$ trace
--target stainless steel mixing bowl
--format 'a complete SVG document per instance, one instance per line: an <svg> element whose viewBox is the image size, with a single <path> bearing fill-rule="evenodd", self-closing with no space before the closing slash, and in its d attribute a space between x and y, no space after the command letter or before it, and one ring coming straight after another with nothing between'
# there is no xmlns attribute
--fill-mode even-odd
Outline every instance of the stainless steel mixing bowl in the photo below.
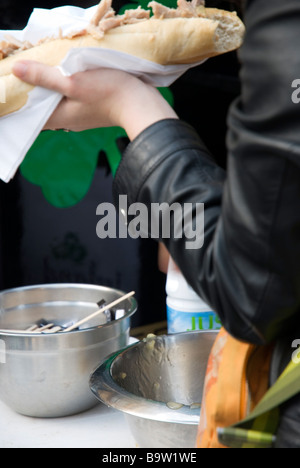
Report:
<svg viewBox="0 0 300 468"><path fill-rule="evenodd" d="M199 331L152 337L148 337L144 340L115 353L108 357L91 376L90 385L92 392L104 403L124 413L137 444L143 448L194 448L195 444L200 415L200 407L208 357L217 333L213 331Z"/></svg>
<svg viewBox="0 0 300 468"><path fill-rule="evenodd" d="M102 299L109 303L125 293L106 287L77 284L52 284L20 288L3 291L0 295L0 399L18 413L36 417L61 417L84 411L96 405L98 401L91 392L89 386L90 375L101 361L113 352L129 344L130 318L137 308L136 299L130 298L119 306L125 310L125 315L120 319L112 321L98 327L96 322L84 324L87 328L64 333L31 335L25 333L20 335L12 332L1 332L2 329L24 329L42 318L48 321L56 321L62 324L85 317L99 308L96 303Z"/></svg>

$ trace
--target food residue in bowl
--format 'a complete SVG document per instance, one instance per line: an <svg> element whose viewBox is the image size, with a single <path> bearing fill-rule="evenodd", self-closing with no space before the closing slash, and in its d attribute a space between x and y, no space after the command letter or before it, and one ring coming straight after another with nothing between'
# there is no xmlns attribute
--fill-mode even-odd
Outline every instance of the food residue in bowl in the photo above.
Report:
<svg viewBox="0 0 300 468"><path fill-rule="evenodd" d="M157 341L157 337L155 334L149 333L143 340L146 344L145 348L147 355L150 351L151 358L156 357L157 360L161 360L163 354L162 350L156 350L155 345ZM182 403L174 401L168 401L166 404L167 407L173 410L178 410L185 406L189 407L192 410L196 410L201 408L201 403L197 402L194 402L189 405L186 405ZM153 385L154 392L157 393L160 388L160 383L156 381ZM155 351L155 355L151 352Z"/></svg>
<svg viewBox="0 0 300 468"><path fill-rule="evenodd" d="M183 407L184 405L180 403L170 401L166 403L167 407L173 410L177 410Z"/></svg>
<svg viewBox="0 0 300 468"><path fill-rule="evenodd" d="M193 403L190 405L190 409L200 409L201 407L201 403Z"/></svg>
<svg viewBox="0 0 300 468"><path fill-rule="evenodd" d="M146 338L143 339L143 340L146 344L146 348L153 351L155 344L156 335L155 335L151 333L149 334L148 334Z"/></svg>
<svg viewBox="0 0 300 468"><path fill-rule="evenodd" d="M173 402L171 401L166 403L167 407L168 407L173 410L177 410L181 408L186 405L177 402ZM190 404L189 407L192 410L196 409L200 409L201 407L201 403L195 403L197 402Z"/></svg>

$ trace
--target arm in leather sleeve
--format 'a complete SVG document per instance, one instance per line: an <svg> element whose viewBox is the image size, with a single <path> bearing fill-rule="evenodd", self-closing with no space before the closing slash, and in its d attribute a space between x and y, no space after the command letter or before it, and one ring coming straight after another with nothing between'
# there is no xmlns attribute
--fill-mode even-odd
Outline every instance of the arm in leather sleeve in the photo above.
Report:
<svg viewBox="0 0 300 468"><path fill-rule="evenodd" d="M228 120L228 165L227 174L216 165L196 133L185 123L175 120L161 121L148 128L130 144L118 170L114 184L115 198L120 194L128 194L128 203L141 202L149 206L153 203L204 203L204 243L201 249L186 249L186 239L183 234L180 238L161 239L190 284L218 313L226 329L237 338L255 343L270 342L296 325L300 306L300 106L292 102L292 82L300 76L300 56L296 46L300 41L300 5L298 0L248 0L245 19L247 33L244 44L240 52L242 91L240 98L231 108ZM196 211L193 210L190 231L197 226ZM279 42L282 52L278 51Z"/></svg>

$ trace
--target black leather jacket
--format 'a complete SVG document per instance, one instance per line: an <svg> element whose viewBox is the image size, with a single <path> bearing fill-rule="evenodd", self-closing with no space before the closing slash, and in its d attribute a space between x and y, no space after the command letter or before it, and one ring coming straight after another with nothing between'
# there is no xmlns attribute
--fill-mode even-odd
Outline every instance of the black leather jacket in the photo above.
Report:
<svg viewBox="0 0 300 468"><path fill-rule="evenodd" d="M231 107L228 117L228 160L226 173L218 167L195 131L182 121L166 120L157 123L147 129L130 144L117 172L114 184L116 202L120 194L128 194L128 203L141 202L148 206L152 203L204 203L205 233L203 248L187 251L184 238L161 239L193 288L208 302L219 315L224 326L231 334L239 339L258 344L283 340L287 351L286 359L290 359L292 338L300 338L300 322L300 199L300 103L293 102L292 95L297 95L297 90L292 85L296 79L300 79L300 0L247 0L245 9L246 37L239 54L241 62L241 95Z"/></svg>

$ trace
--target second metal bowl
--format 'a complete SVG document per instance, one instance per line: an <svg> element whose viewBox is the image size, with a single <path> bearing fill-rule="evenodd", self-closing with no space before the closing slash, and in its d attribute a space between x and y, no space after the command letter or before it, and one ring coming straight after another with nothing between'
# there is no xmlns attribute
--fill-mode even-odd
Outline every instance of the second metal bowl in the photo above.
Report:
<svg viewBox="0 0 300 468"><path fill-rule="evenodd" d="M125 414L134 437L139 446L145 448L194 448L200 416L200 409L204 381L209 354L217 334L215 331L201 331L159 336L151 336L146 339L113 354L92 374L90 381L91 389L98 399L109 406L121 411Z"/></svg>

